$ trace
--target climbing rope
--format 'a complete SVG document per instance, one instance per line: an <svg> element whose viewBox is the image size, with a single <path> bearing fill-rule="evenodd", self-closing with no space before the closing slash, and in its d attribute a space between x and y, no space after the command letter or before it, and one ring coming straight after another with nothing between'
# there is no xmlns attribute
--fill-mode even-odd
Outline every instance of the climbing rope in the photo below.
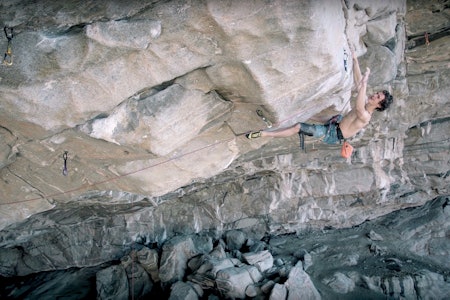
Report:
<svg viewBox="0 0 450 300"><path fill-rule="evenodd" d="M14 36L13 28L9 28L7 27L5 25L4 30L4 32L6 37L8 41L7 45L7 49L4 55L3 63L4 65L11 66L13 63L12 48L12 40ZM7 31L9 29L9 34L8 31Z"/></svg>
<svg viewBox="0 0 450 300"><path fill-rule="evenodd" d="M220 144L229 142L252 131L246 131L248 132L236 133L233 132L235 136L224 140L220 140L215 142L191 151L175 156L154 164L141 168L137 170L133 171L95 182L87 184L82 185L76 188L68 190L47 195L43 194L42 196L13 202L4 203L0 203L0 206L5 205L9 205L40 200L58 197L71 193L86 189L90 187L114 181L118 180L122 178L159 166L181 158L201 151L215 146ZM64 164L63 165L63 175L66 176L68 175L67 162L68 155L68 151L65 151L63 155ZM285 119L272 125L279 125L297 116L301 113L297 113L292 115ZM286 95L282 95L275 100L277 101ZM350 100L350 98L346 103L341 111L342 112L343 110ZM257 112L259 116L263 112ZM12 38L12 28L11 30L11 40ZM271 121L266 119L268 123ZM6 26L5 28L5 35L6 33Z"/></svg>
<svg viewBox="0 0 450 300"><path fill-rule="evenodd" d="M63 196L67 194L75 192L86 189L90 187L110 182L147 170L167 163L206 149L214 147L214 146L234 140L237 137L235 137L215 142L194 150L175 156L154 164L139 169L134 171L129 172L110 178L87 184L85 184L73 189L55 193L48 195L43 195L39 197L12 202L6 203L0 203L0 206L5 205L10 205L14 204L34 201Z"/></svg>

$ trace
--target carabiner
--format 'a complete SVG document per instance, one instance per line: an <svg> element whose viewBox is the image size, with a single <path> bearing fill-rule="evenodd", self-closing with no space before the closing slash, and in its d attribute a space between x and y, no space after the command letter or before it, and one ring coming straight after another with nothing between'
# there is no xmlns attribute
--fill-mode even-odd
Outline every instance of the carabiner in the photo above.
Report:
<svg viewBox="0 0 450 300"><path fill-rule="evenodd" d="M8 44L7 49L4 55L3 64L9 66L11 66L13 64L12 49L10 41L8 41Z"/></svg>
<svg viewBox="0 0 450 300"><path fill-rule="evenodd" d="M4 32L7 39L8 40L7 49L4 55L3 64L9 66L13 64L12 49L12 42L11 42L14 36L13 28L11 28L5 26L4 28ZM7 28L9 28L10 31L8 35Z"/></svg>
<svg viewBox="0 0 450 300"><path fill-rule="evenodd" d="M63 172L62 172L64 176L67 176L68 174L67 163L68 155L68 151L65 151L63 155L64 164L63 165Z"/></svg>
<svg viewBox="0 0 450 300"><path fill-rule="evenodd" d="M346 50L344 48L344 58L343 56L344 60L344 68L347 73L348 69L348 54Z"/></svg>
<svg viewBox="0 0 450 300"><path fill-rule="evenodd" d="M14 36L14 32L12 27L9 27L5 26L4 29L5 35L9 42ZM8 35L7 29L10 29L10 33Z"/></svg>

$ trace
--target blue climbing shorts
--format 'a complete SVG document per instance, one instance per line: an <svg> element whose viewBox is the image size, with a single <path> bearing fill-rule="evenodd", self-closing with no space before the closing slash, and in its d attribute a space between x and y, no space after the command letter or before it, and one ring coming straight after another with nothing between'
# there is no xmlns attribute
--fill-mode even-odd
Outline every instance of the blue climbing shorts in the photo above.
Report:
<svg viewBox="0 0 450 300"><path fill-rule="evenodd" d="M299 134L303 133L303 134L317 138L322 139L322 142L329 144L335 144L340 143L341 139L343 139L342 134L340 131L338 123L322 125L311 124L305 123L300 123L301 127Z"/></svg>

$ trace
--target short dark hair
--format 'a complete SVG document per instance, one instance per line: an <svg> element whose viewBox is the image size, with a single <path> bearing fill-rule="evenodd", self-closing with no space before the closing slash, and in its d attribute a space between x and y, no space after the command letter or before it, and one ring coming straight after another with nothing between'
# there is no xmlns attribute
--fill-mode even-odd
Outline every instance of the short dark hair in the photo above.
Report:
<svg viewBox="0 0 450 300"><path fill-rule="evenodd" d="M388 91L384 90L382 91L386 98L379 103L380 107L376 108L377 111L383 111L389 107L393 102L393 97Z"/></svg>

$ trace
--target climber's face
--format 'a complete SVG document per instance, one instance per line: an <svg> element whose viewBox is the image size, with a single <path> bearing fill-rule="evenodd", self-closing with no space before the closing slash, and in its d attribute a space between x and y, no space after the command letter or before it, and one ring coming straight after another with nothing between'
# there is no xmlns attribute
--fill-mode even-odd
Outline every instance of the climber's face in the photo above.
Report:
<svg viewBox="0 0 450 300"><path fill-rule="evenodd" d="M374 94L368 99L370 103L376 106L376 107L380 107L379 103L385 99L385 94L381 91Z"/></svg>

